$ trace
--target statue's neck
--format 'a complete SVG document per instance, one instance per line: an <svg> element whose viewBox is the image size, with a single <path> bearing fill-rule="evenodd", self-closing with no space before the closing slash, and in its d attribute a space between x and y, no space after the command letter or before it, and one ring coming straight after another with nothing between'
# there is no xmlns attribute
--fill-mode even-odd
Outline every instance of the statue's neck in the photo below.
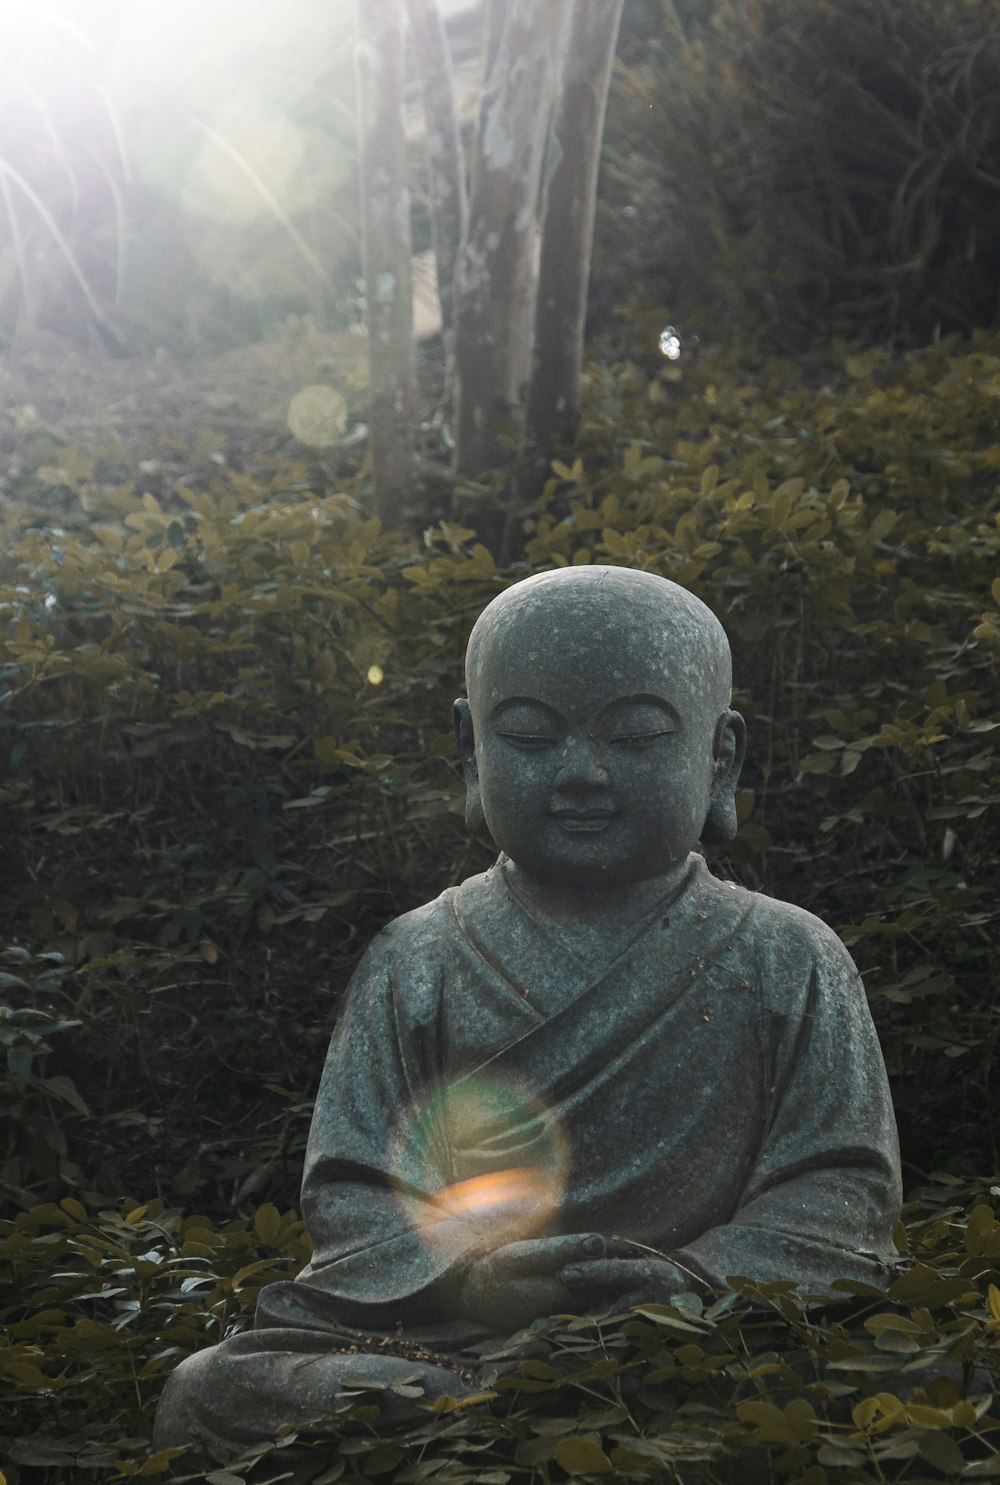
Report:
<svg viewBox="0 0 1000 1485"><path fill-rule="evenodd" d="M679 863L667 873L635 883L592 890L577 888L538 879L508 858L504 858L502 868L511 890L528 908L549 918L563 930L570 933L581 932L588 936L604 931L610 939L615 939L660 907L665 909L682 888L691 868L689 859Z"/></svg>

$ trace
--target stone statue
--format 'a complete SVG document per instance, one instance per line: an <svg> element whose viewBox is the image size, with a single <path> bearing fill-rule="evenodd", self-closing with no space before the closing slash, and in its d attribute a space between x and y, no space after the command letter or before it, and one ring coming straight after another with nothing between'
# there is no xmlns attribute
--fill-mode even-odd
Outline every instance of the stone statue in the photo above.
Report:
<svg viewBox="0 0 1000 1485"><path fill-rule="evenodd" d="M738 1277L797 1280L809 1293L827 1293L837 1277L881 1284L901 1201L897 1138L882 1058L858 974L837 937L811 914L711 877L697 847L731 839L746 726L731 707L731 657L722 625L695 596L657 575L590 565L537 574L497 596L475 624L467 652L467 697L454 705L471 823L485 824L501 854L495 866L383 929L361 961L331 1042L308 1143L301 1200L315 1255L297 1279L262 1292L254 1327L186 1360L168 1381L157 1416L156 1445L193 1444L221 1459L332 1406L344 1377L409 1378L419 1366L426 1397L461 1394L475 1379L479 1352L535 1318L561 1312L596 1314ZM413 1407L389 1391L388 1409Z"/></svg>

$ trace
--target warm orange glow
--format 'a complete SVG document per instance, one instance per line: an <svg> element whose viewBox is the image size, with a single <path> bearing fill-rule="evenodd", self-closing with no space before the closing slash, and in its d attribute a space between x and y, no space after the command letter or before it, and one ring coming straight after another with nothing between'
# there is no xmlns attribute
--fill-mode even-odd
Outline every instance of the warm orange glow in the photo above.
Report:
<svg viewBox="0 0 1000 1485"><path fill-rule="evenodd" d="M532 1202L548 1206L551 1201L551 1187L539 1171L531 1167L520 1167L475 1177L440 1189L434 1196L435 1202L444 1208L448 1216L467 1216L481 1213L513 1203Z"/></svg>
<svg viewBox="0 0 1000 1485"><path fill-rule="evenodd" d="M397 1130L399 1171L404 1180L400 1200L408 1218L430 1247L457 1245L456 1253L464 1252L470 1241L491 1248L535 1236L549 1228L557 1218L565 1191L570 1155L559 1123L526 1087L489 1077L468 1077L453 1085L444 1084L423 1099L419 1112L404 1119ZM460 1178L440 1184L446 1173Z"/></svg>

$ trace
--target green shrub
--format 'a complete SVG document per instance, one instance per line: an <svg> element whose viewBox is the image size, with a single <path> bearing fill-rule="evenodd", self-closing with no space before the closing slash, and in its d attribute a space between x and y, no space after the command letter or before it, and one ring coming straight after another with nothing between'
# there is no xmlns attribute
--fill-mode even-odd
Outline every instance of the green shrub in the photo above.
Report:
<svg viewBox="0 0 1000 1485"><path fill-rule="evenodd" d="M326 1480L361 1481L388 1474L403 1485L432 1477L455 1485L550 1481L554 1467L572 1477L699 1482L842 1481L846 1485L917 1479L992 1479L1000 1472L1000 1418L988 1368L996 1366L1000 1312L1000 1223L978 1189L945 1176L915 1194L900 1241L911 1250L887 1295L846 1285L843 1304L806 1307L784 1285L752 1286L705 1303L691 1294L597 1322L567 1317L537 1324L494 1357L485 1395L456 1409L437 1403L390 1436L378 1428L378 1390L361 1388L345 1398L330 1430L340 1443L314 1445ZM299 1216L265 1204L251 1219L220 1224L152 1202L90 1212L72 1198L0 1222L0 1387L5 1398L0 1437L9 1485L74 1485L81 1480L163 1476L174 1452L149 1455L152 1414L164 1378L182 1357L249 1324L260 1287L294 1274L309 1255ZM263 1479L283 1477L281 1449L265 1459ZM239 1466L208 1478L215 1485L235 1485L245 1477ZM355 1425L351 1438L340 1433L345 1413Z"/></svg>
<svg viewBox="0 0 1000 1485"><path fill-rule="evenodd" d="M206 1167L227 1184L224 1203L250 1170L262 1142L271 1154L298 1118L353 958L383 920L457 872L468 854L448 727L462 630L502 580L484 549L435 564L358 514L345 496L313 494L295 470L272 490L233 474L208 491L183 490L168 503L86 477L77 483L87 520L70 532L29 515L10 552L5 600L6 804L19 941L63 956L75 973L48 979L40 1010L79 1022L74 1078L100 1083L109 1060L129 1071L95 1099L89 1190L119 1191L165 1133L188 1153L166 1185L179 1195L199 1189ZM10 1194L56 1195L43 1165L13 1162L1 1176ZM65 467L42 464L32 483L70 480ZM201 1137L207 1125L229 1126L217 1152ZM190 1097L195 1085L209 1089L200 1107Z"/></svg>
<svg viewBox="0 0 1000 1485"><path fill-rule="evenodd" d="M997 326L1000 321L1000 185L994 167L1000 141L1000 9L993 0L718 0L702 6L663 4L662 34L634 52L620 71L610 111L597 258L597 286L604 303L630 297L638 277L645 297L658 284L669 317L730 338L738 334L784 349L800 349L839 331L874 342L923 343L935 334Z"/></svg>
<svg viewBox="0 0 1000 1485"><path fill-rule="evenodd" d="M0 1452L16 1469L10 1478L47 1479L93 1478L93 1470L109 1471L122 1457L148 1450L152 1411L165 1375L183 1356L247 1323L262 1284L293 1276L308 1258L311 1250L300 1217L265 1204L252 1220L215 1225L209 1218L164 1208L162 1202L120 1204L114 1209L90 1214L79 1202L65 1197L60 1205L39 1206L0 1226L4 1277L0 1310L4 1346L0 1354L0 1386L7 1401L0 1430Z"/></svg>

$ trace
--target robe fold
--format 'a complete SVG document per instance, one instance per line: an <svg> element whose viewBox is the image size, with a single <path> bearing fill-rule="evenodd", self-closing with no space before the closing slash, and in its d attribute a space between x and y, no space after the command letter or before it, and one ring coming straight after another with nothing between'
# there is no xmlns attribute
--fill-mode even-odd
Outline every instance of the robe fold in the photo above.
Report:
<svg viewBox="0 0 1000 1485"><path fill-rule="evenodd" d="M541 1231L625 1237L663 1254L709 1284L723 1286L729 1276L793 1280L818 1293L839 1277L883 1283L901 1198L897 1138L883 1061L857 970L836 936L810 913L714 879L695 855L679 894L648 916L608 964L587 963L511 890L502 863L392 923L374 940L356 973L325 1064L306 1155L301 1201L315 1255L296 1281L269 1286L260 1297L256 1324L338 1333L342 1327L407 1335L448 1353L482 1334L458 1309L459 1283L473 1257L495 1244L505 1204L534 1206Z"/></svg>

